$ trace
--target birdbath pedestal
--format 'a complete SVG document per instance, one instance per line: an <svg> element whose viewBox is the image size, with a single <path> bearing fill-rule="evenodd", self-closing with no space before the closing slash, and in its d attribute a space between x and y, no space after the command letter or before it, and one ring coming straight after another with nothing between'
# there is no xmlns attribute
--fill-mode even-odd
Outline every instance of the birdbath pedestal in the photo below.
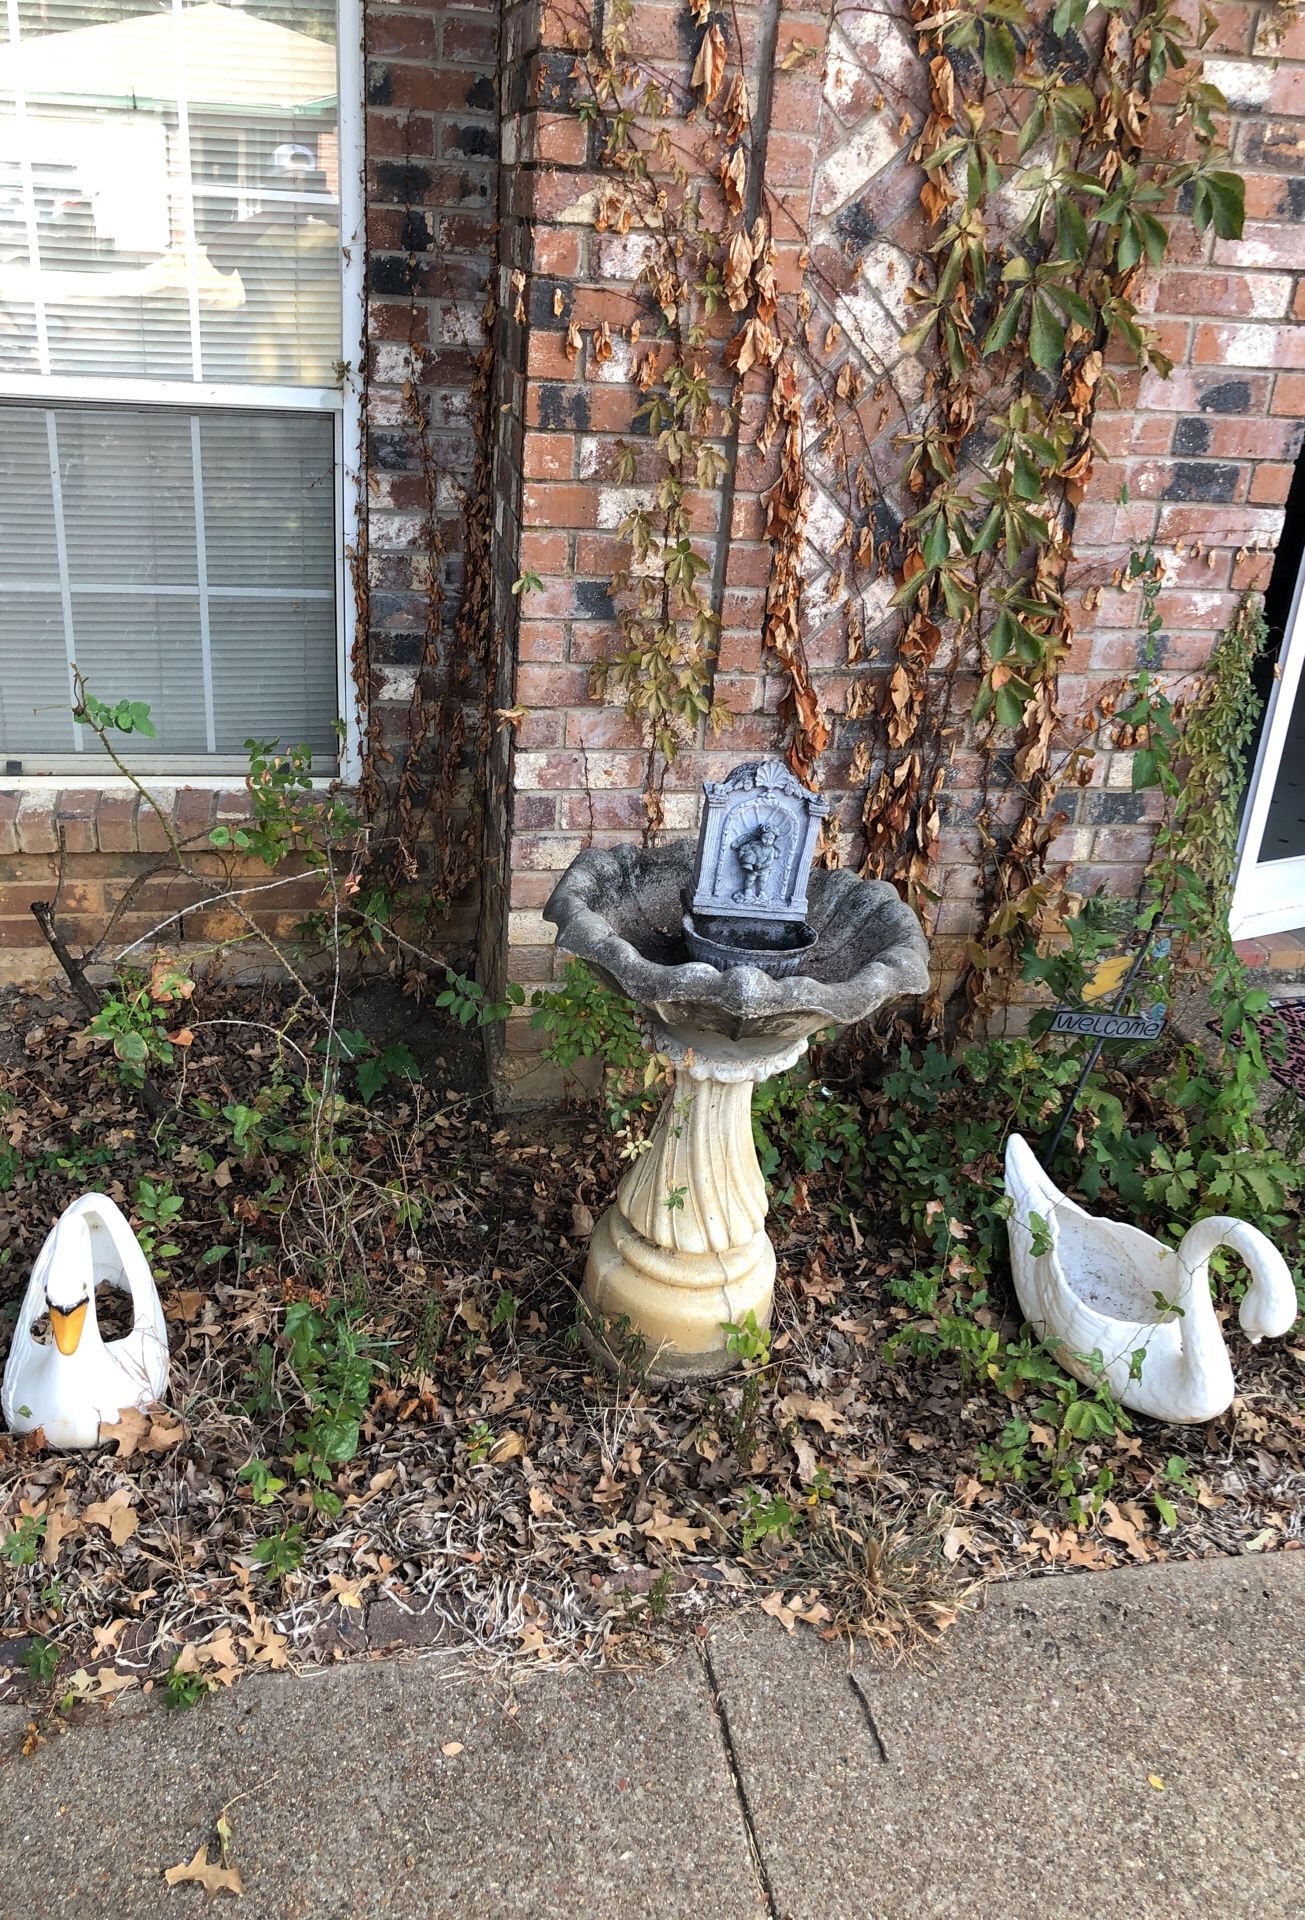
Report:
<svg viewBox="0 0 1305 1920"><path fill-rule="evenodd" d="M585 961L603 982L633 999L648 1046L669 1057L675 1077L645 1150L631 1163L592 1236L582 1291L591 1314L590 1343L610 1363L629 1357L630 1335L638 1336L651 1378L711 1377L737 1365L725 1330L753 1313L760 1328L769 1323L776 1257L765 1228L767 1197L752 1138L751 1087L794 1065L816 1031L862 1019L889 1000L928 989L927 947L917 918L889 885L840 871L811 871L807 816L790 813L770 841L758 833L757 798L770 795L785 769L767 768L769 788L747 783L760 770L741 767L723 786L754 810L731 823L728 809L708 809L710 874L691 842L585 851L569 866L545 908L563 950ZM727 885L768 910L745 915L742 935L719 897ZM738 842L762 852L752 865L737 859ZM692 958L704 938L717 959ZM805 917L795 919L790 905L800 897ZM704 877L717 889L702 902Z"/></svg>

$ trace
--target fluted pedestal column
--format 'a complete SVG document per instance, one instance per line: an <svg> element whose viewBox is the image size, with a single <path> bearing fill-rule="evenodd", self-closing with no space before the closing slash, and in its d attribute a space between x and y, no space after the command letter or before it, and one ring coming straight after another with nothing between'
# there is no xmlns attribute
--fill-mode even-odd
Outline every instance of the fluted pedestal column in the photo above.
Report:
<svg viewBox="0 0 1305 1920"><path fill-rule="evenodd" d="M772 1310L775 1255L764 1226L768 1203L751 1129L752 1078L714 1079L700 1061L692 1072L680 1065L645 1152L634 1161L620 1182L615 1200L594 1229L583 1286L584 1300L604 1327L593 1331L594 1345L606 1360L628 1357L623 1336L631 1332L642 1339L641 1356L652 1378L703 1377L726 1371L738 1363L726 1349L725 1323L740 1323L751 1310L759 1327L767 1324Z"/></svg>

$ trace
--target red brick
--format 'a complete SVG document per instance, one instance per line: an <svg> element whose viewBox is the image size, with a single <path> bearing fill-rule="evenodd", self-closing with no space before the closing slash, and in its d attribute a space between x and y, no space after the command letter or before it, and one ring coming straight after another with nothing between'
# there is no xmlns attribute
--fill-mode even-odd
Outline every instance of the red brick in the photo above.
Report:
<svg viewBox="0 0 1305 1920"><path fill-rule="evenodd" d="M428 159L435 156L435 122L432 117L413 113L398 114L369 110L366 116L366 141L369 160L394 159L407 161Z"/></svg>
<svg viewBox="0 0 1305 1920"><path fill-rule="evenodd" d="M465 64L491 66L496 59L497 39L494 21L469 19L458 15L450 15L445 18L443 26L443 55L448 60Z"/></svg>
<svg viewBox="0 0 1305 1920"><path fill-rule="evenodd" d="M588 134L584 122L574 113L557 115L540 113L535 116L534 133L536 158L541 162L573 167L584 167L588 157Z"/></svg>
<svg viewBox="0 0 1305 1920"><path fill-rule="evenodd" d="M593 528L597 523L600 500L599 488L580 484L541 483L524 486L522 493L522 520L525 525L550 527Z"/></svg>
<svg viewBox="0 0 1305 1920"><path fill-rule="evenodd" d="M574 359L568 357L565 347L565 335L560 332L532 330L529 338L527 372L530 380L560 381L571 382L583 377L584 361L584 350Z"/></svg>
<svg viewBox="0 0 1305 1920"><path fill-rule="evenodd" d="M59 845L55 824L55 799L53 794L44 790L34 790L25 794L20 802L15 824L19 850L24 854L56 853Z"/></svg>
<svg viewBox="0 0 1305 1920"><path fill-rule="evenodd" d="M1280 416L1305 417L1305 375L1294 373L1284 373L1278 377L1273 390L1272 412Z"/></svg>
<svg viewBox="0 0 1305 1920"><path fill-rule="evenodd" d="M1305 69L1299 66L1283 65L1276 72L1271 83L1268 105L1272 111L1295 117L1305 116Z"/></svg>
<svg viewBox="0 0 1305 1920"><path fill-rule="evenodd" d="M533 235L533 268L536 275L542 277L555 277L564 283L580 274L582 262L582 235L573 228L543 228Z"/></svg>
<svg viewBox="0 0 1305 1920"><path fill-rule="evenodd" d="M1273 552L1254 552L1244 555L1235 561L1232 574L1232 586L1239 591L1255 590L1260 591L1267 589L1273 570Z"/></svg>
<svg viewBox="0 0 1305 1920"><path fill-rule="evenodd" d="M1305 368L1305 331L1294 327L1249 324L1229 325L1208 323L1197 326L1192 359L1199 365L1215 364L1230 367Z"/></svg>
<svg viewBox="0 0 1305 1920"><path fill-rule="evenodd" d="M569 479L573 476L575 463L575 440L570 434L535 432L526 436L522 469L525 479Z"/></svg>
<svg viewBox="0 0 1305 1920"><path fill-rule="evenodd" d="M1266 461L1258 463L1253 469L1249 498L1254 503L1282 505L1286 502L1294 474L1294 466Z"/></svg>
<svg viewBox="0 0 1305 1920"><path fill-rule="evenodd" d="M46 947L44 936L33 916L28 912L26 898L20 903L19 894L30 896L33 890L30 884L27 888L13 887L0 888L0 952L12 949Z"/></svg>
<svg viewBox="0 0 1305 1920"><path fill-rule="evenodd" d="M517 638L517 656L521 661L552 663L561 663L567 659L567 629L560 620L549 622L534 619L520 623Z"/></svg>
<svg viewBox="0 0 1305 1920"><path fill-rule="evenodd" d="M519 557L522 571L532 571L540 575L561 574L568 570L569 536L563 532L534 528L522 530L520 538Z"/></svg>
<svg viewBox="0 0 1305 1920"><path fill-rule="evenodd" d="M1192 271L1167 273L1154 290L1151 311L1162 314L1213 315L1225 316L1250 315L1260 319L1280 319L1287 313L1292 291L1291 275L1276 273L1217 273Z"/></svg>
<svg viewBox="0 0 1305 1920"><path fill-rule="evenodd" d="M367 10L366 27L366 43L369 56L382 59L393 56L433 60L439 50L440 40L438 18L405 10L401 12L370 5Z"/></svg>
<svg viewBox="0 0 1305 1920"><path fill-rule="evenodd" d="M516 672L515 701L528 707L565 708L582 706L588 699L590 677L587 670L579 667L521 664Z"/></svg>

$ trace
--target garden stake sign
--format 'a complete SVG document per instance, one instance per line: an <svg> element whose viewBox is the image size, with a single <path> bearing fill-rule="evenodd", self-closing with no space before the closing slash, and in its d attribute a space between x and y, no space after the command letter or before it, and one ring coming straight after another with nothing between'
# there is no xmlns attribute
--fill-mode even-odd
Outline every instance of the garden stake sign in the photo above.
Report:
<svg viewBox="0 0 1305 1920"><path fill-rule="evenodd" d="M1049 1031L1094 1037L1094 1041L1047 1148L1045 1158L1048 1166L1052 1163L1074 1109L1108 1039L1127 1041L1158 1038L1163 1029L1166 1007L1160 1002L1141 1015L1127 1016L1120 1011L1149 951L1157 959L1164 959L1171 948L1169 938L1155 939L1147 932L1110 1010L1098 1013L1082 1008L1057 1007Z"/></svg>

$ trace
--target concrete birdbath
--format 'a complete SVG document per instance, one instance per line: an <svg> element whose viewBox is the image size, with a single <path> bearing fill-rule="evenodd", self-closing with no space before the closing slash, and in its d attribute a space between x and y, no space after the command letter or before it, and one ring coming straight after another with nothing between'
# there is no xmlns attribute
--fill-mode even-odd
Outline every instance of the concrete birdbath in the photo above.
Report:
<svg viewBox="0 0 1305 1920"><path fill-rule="evenodd" d="M815 1031L860 1020L890 1000L927 990L927 947L918 919L888 884L839 871L810 870L824 802L775 763L737 767L723 783L708 783L700 842L584 851L571 865L544 908L562 950L585 961L601 980L634 1000L647 1043L671 1060L676 1076L644 1153L634 1160L593 1232L582 1291L598 1327L626 1322L643 1340L654 1380L713 1376L734 1367L724 1327L754 1313L758 1327L769 1323L776 1258L765 1228L767 1198L750 1127L752 1086L795 1065ZM611 1363L619 1356L597 1332L594 1347Z"/></svg>

